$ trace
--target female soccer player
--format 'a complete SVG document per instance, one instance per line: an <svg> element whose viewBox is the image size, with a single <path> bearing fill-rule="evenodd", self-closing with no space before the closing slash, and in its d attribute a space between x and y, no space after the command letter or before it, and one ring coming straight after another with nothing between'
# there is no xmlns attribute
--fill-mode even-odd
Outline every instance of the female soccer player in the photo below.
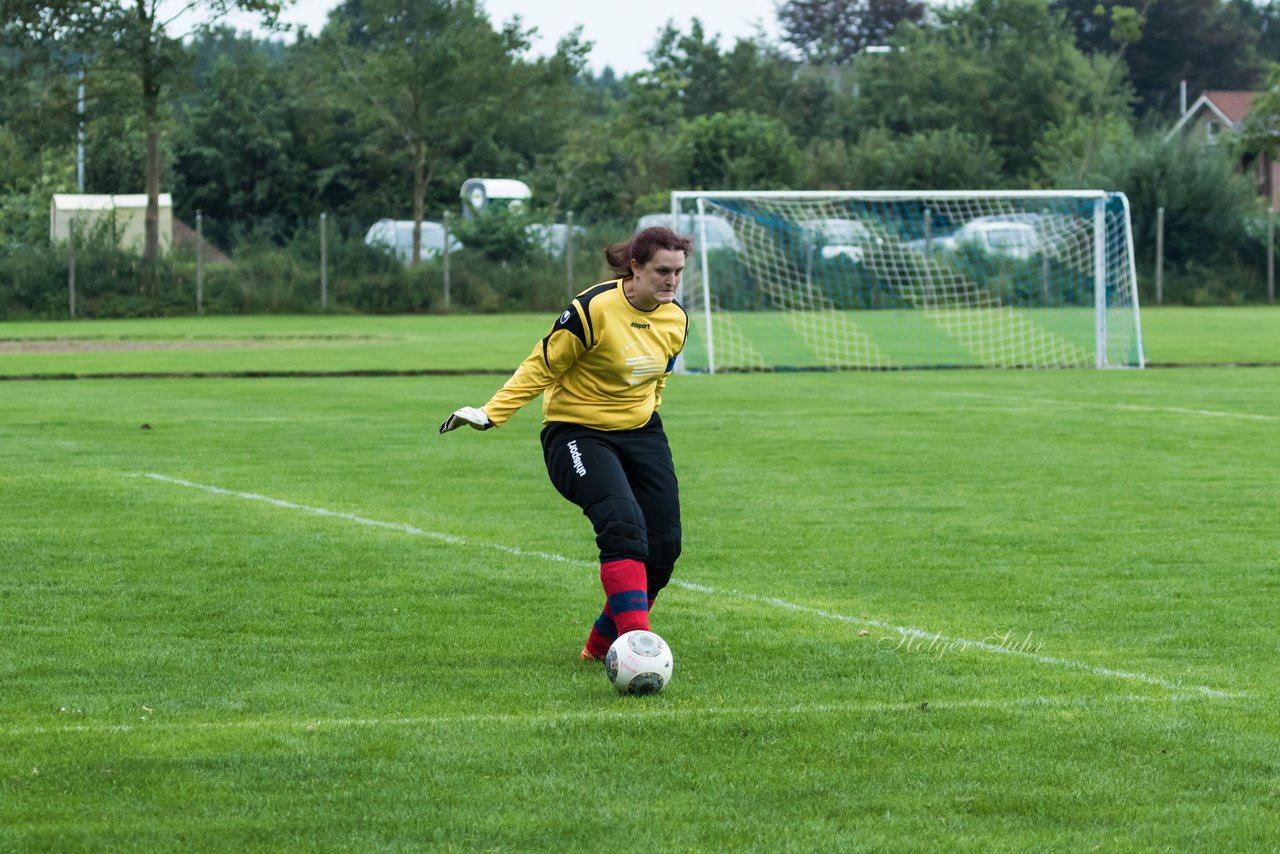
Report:
<svg viewBox="0 0 1280 854"><path fill-rule="evenodd" d="M642 230L629 241L605 247L605 258L617 277L579 293L508 381L483 407L464 407L451 414L439 428L442 434L465 424L482 431L502 424L542 392L544 427L540 435L550 481L565 498L578 505L593 524L600 555L600 576L606 598L602 613L591 628L580 658L601 660L619 634L649 627L648 613L658 592L669 582L682 545L677 477L658 409L664 385L687 338L688 316L675 299L692 241L664 227Z"/></svg>

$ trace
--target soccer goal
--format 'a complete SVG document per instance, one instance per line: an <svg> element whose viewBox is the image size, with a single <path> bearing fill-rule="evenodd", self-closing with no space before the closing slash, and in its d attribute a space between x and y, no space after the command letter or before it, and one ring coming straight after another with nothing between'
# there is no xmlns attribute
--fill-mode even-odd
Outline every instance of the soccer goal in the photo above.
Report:
<svg viewBox="0 0 1280 854"><path fill-rule="evenodd" d="M799 192L674 191L670 211L677 230L694 237L695 249L686 271L681 297L693 321L681 368L696 372L805 369L814 370L979 367L1039 368L1144 366L1128 201L1123 194L1098 191Z"/></svg>

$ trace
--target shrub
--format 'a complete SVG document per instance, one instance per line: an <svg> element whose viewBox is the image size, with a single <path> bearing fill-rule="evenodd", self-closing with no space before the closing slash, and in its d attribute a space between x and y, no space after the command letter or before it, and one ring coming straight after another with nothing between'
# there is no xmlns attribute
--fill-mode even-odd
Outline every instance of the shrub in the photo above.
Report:
<svg viewBox="0 0 1280 854"><path fill-rule="evenodd" d="M1239 164L1228 145L1209 145L1194 139L1180 137L1167 141L1160 131L1144 136L1113 139L1100 148L1095 166L1086 183L1124 192L1130 201L1136 255L1139 260L1141 298L1150 301L1154 298L1153 276L1158 210L1164 207L1164 301L1194 304L1239 303L1263 298L1266 290L1259 271L1265 269L1265 215L1250 178L1240 173Z"/></svg>

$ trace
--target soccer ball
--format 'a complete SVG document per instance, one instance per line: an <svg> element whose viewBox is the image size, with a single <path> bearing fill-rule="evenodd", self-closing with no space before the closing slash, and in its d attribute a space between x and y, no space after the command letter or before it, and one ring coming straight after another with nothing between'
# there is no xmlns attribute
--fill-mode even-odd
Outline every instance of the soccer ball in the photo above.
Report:
<svg viewBox="0 0 1280 854"><path fill-rule="evenodd" d="M673 669L673 657L669 646L656 634L649 631L637 630L620 635L611 646L605 658L606 675L620 694L643 695L658 693L670 682Z"/></svg>

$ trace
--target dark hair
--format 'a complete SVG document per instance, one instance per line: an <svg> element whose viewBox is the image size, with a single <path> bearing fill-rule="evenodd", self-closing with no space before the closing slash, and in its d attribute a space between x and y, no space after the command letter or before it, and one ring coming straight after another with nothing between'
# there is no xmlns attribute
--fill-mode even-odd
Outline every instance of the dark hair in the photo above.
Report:
<svg viewBox="0 0 1280 854"><path fill-rule="evenodd" d="M687 257L692 252L693 244L691 238L683 236L666 227L653 227L638 232L628 241L607 245L604 249L604 258L614 272L623 277L631 275L631 260L635 261L642 266L650 261L659 249L681 251Z"/></svg>

